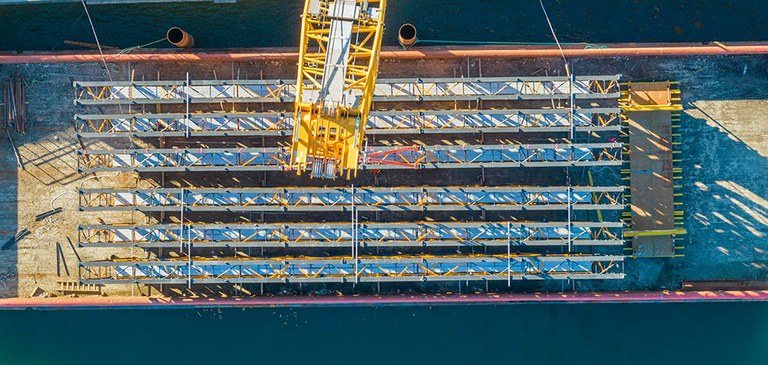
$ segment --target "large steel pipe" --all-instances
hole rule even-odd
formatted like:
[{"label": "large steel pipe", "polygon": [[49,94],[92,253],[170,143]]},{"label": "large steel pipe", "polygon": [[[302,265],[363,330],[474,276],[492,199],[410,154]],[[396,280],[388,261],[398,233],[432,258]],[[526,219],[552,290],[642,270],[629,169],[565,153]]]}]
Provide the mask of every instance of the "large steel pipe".
[{"label": "large steel pipe", "polygon": [[402,47],[407,48],[411,46],[417,42],[417,31],[414,25],[409,23],[405,23],[399,28],[398,35],[398,39],[399,43]]},{"label": "large steel pipe", "polygon": [[166,39],[172,44],[180,48],[190,48],[194,47],[194,38],[190,34],[178,27],[172,27],[167,31],[166,35]]}]

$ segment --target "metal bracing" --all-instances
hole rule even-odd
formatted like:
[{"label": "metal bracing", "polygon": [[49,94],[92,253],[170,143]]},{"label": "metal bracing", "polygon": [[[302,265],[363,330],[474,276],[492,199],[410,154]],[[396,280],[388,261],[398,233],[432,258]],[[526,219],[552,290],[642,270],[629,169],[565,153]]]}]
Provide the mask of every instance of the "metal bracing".
[{"label": "metal bracing", "polygon": [[[226,136],[277,136],[288,135],[293,130],[294,118],[286,112],[270,112],[266,113],[198,113],[187,115],[182,113],[134,114],[88,114],[75,116],[76,127],[80,137],[121,137],[127,135],[139,137]],[[374,111],[369,114],[366,130],[366,134],[453,133],[562,132],[570,131],[570,109],[529,109],[525,110],[458,110]],[[574,110],[573,123],[576,132],[617,131],[621,129],[620,108],[590,108]]]},{"label": "metal bracing", "polygon": [[[514,145],[421,146],[396,148],[380,146],[367,148],[361,156],[362,169],[406,169],[526,167],[617,166],[622,164],[622,143],[588,143],[584,144],[536,144]],[[201,148],[191,149],[80,150],[78,150],[78,171],[83,172],[116,171],[152,172],[233,171],[290,171],[290,151],[286,148]]]},{"label": "metal bracing", "polygon": [[[620,75],[602,76],[577,76],[571,89],[569,78],[565,76],[525,77],[444,78],[378,79],[374,91],[373,102],[492,100],[544,100],[553,99],[570,100],[572,91],[575,99],[617,99],[621,96],[618,82]],[[287,80],[190,80],[188,87],[185,80],[169,81],[74,81],[76,91],[75,104],[83,106],[100,105],[185,104],[188,98],[191,104],[219,103],[294,103],[296,94],[296,82]],[[311,93],[304,98],[313,98]]]},{"label": "metal bracing", "polygon": [[512,210],[566,210],[570,204],[574,210],[620,210],[624,208],[623,196],[624,187],[440,187],[392,188],[354,187],[354,195],[351,188],[230,188],[208,189],[199,188],[187,189],[160,188],[154,189],[80,189],[80,209],[85,211],[130,210],[150,212],[155,211],[216,211],[249,212],[322,211],[348,211],[353,201],[358,211],[445,211]]},{"label": "metal bracing", "polygon": [[[564,132],[570,130],[570,109],[535,109],[513,110],[496,109],[492,110],[397,111],[382,111],[372,112],[368,122],[368,134],[421,133],[466,133],[471,131],[489,133],[534,132]],[[620,109],[610,108],[589,108],[574,110],[573,123],[577,131],[582,132],[620,130],[621,126]]]},{"label": "metal bracing", "polygon": [[[199,248],[250,247],[349,247],[356,241],[360,247],[424,247],[473,246],[506,247],[509,241],[514,249],[527,246],[565,246],[569,244],[568,222],[498,222],[494,223],[478,222],[463,223],[459,222],[424,222],[420,223],[360,223],[353,225],[346,223],[217,224],[197,223],[186,225],[182,228],[177,224],[133,225],[93,225],[79,226],[79,244],[84,247],[115,247],[176,248],[180,239]],[[623,245],[622,222],[573,222],[571,239],[576,246]]]},{"label": "metal bracing", "polygon": [[288,257],[257,259],[204,259],[200,258],[164,260],[127,259],[110,261],[80,262],[79,273],[82,284],[140,283],[145,284],[289,283],[356,282],[409,282],[474,280],[617,279],[624,279],[623,256],[545,255],[504,255],[398,256],[393,258],[360,256],[356,261],[351,257],[312,258],[304,257]]},{"label": "metal bracing", "polygon": [[618,81],[621,75],[610,75],[608,76],[577,76],[572,84],[571,79],[566,76],[522,77],[449,78],[437,79],[392,79],[384,80],[376,85],[376,96],[387,96],[391,101],[409,101],[413,100],[424,101],[483,100],[514,100],[570,99],[572,95],[578,99],[616,98],[620,95],[620,91]]},{"label": "metal bracing", "polygon": [[556,167],[579,166],[614,166],[620,164],[622,159],[620,143],[589,143],[585,144],[539,144],[499,145],[433,146],[405,148],[378,147],[370,148],[362,153],[362,160],[366,162],[362,168],[367,169],[463,168],[489,167]]},{"label": "metal bracing", "polygon": [[190,80],[188,85],[186,80],[176,80],[172,81],[75,81],[73,84],[76,90],[75,104],[85,106],[89,105],[164,104],[185,104],[188,98],[191,104],[210,103],[271,103],[292,102],[295,98],[295,81],[275,80]]},{"label": "metal bracing", "polygon": [[288,135],[293,127],[293,117],[282,112],[269,112],[265,113],[196,113],[188,116],[183,113],[127,114],[94,114],[76,115],[75,119],[78,135],[82,137],[94,137],[98,138],[131,136],[142,137],[231,136],[271,136]]}]

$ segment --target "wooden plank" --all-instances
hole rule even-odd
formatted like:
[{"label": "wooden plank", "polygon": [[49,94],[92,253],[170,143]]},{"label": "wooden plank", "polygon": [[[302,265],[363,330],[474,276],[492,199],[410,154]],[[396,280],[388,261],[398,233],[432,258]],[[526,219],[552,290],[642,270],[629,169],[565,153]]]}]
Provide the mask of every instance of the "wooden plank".
[{"label": "wooden plank", "polygon": [[96,294],[100,295],[102,292],[100,285],[92,284],[80,284],[79,281],[71,280],[57,280],[57,291],[63,294]]},{"label": "wooden plank", "polygon": [[642,82],[640,83],[631,83],[628,88],[629,94],[629,99],[630,107],[637,106],[672,106],[671,93],[671,84],[668,82]]},{"label": "wooden plank", "polygon": [[666,111],[629,112],[629,126],[631,153],[630,158],[630,178],[632,213],[632,229],[637,231],[646,230],[669,230],[674,229],[674,211],[671,131],[671,111]]},{"label": "wooden plank", "polygon": [[[671,111],[640,111],[628,113],[631,154],[630,160],[631,215],[632,231],[662,231],[675,229],[673,184],[671,128]],[[656,236],[654,237],[637,237],[633,239],[633,255],[645,257],[674,257],[674,243],[671,236]]]}]

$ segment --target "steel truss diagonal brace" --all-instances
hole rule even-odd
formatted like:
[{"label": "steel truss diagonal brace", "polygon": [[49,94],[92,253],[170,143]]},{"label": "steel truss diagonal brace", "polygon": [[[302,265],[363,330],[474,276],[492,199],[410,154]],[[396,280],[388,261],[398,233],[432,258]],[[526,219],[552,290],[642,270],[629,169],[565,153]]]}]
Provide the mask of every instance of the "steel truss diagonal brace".
[{"label": "steel truss diagonal brace", "polygon": [[355,260],[350,257],[324,258],[285,258],[225,260],[172,260],[160,261],[132,260],[80,262],[81,282],[91,284],[132,283],[158,284],[272,283],[373,282],[404,282],[482,280],[620,279],[624,277],[623,256],[557,255],[491,255],[478,257],[456,256],[438,256],[382,258],[371,258],[362,256]]},{"label": "steel truss diagonal brace", "polygon": [[[579,166],[616,166],[622,164],[622,143],[589,143],[569,145],[547,144],[505,145],[431,146],[412,148],[372,147],[365,149],[361,157],[362,169],[421,169],[499,167],[556,167]],[[285,148],[242,148],[236,149],[201,148],[195,149],[94,150],[78,150],[78,170],[82,172],[119,171],[154,172],[187,171],[290,171],[290,150]],[[375,154],[376,158],[369,161],[366,154]]]},{"label": "steel truss diagonal brace", "polygon": [[80,189],[80,209],[86,211],[125,210],[147,211],[179,211],[182,207],[186,211],[230,211],[234,212],[261,211],[347,211],[352,204],[360,211],[443,211],[452,210],[461,211],[484,210],[566,210],[569,206],[576,210],[624,210],[623,187],[560,187],[446,187],[394,188],[355,187],[354,195],[351,188],[274,188],[270,189],[250,188],[204,189],[200,188],[184,189],[157,188],[153,189]]}]

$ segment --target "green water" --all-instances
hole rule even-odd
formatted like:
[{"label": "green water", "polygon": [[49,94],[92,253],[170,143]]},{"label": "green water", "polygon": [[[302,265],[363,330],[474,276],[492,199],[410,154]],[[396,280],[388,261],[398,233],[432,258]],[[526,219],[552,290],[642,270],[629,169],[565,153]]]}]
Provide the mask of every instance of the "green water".
[{"label": "green water", "polygon": [[159,363],[326,364],[726,364],[768,364],[768,303],[710,304],[616,304],[471,306],[243,309],[204,310],[30,311],[0,311],[0,364],[155,364]]},{"label": "green water", "polygon": [[[623,0],[615,1],[593,0],[546,0],[545,4],[560,39],[564,42],[609,42],[726,41],[768,40],[768,2],[763,0],[668,0]],[[298,42],[298,17],[303,2],[298,0],[239,0],[234,4],[188,3],[121,5],[90,5],[89,9],[102,44],[123,48],[144,44],[163,37],[168,27],[179,26],[193,34],[200,48],[295,46]],[[417,25],[419,38],[427,39],[475,41],[553,41],[538,1],[486,0],[396,0],[388,6],[385,45],[396,45],[396,30],[404,21]],[[74,48],[64,45],[63,40],[93,42],[93,37],[81,4],[77,3],[38,5],[0,6],[0,50],[57,50]]]}]

